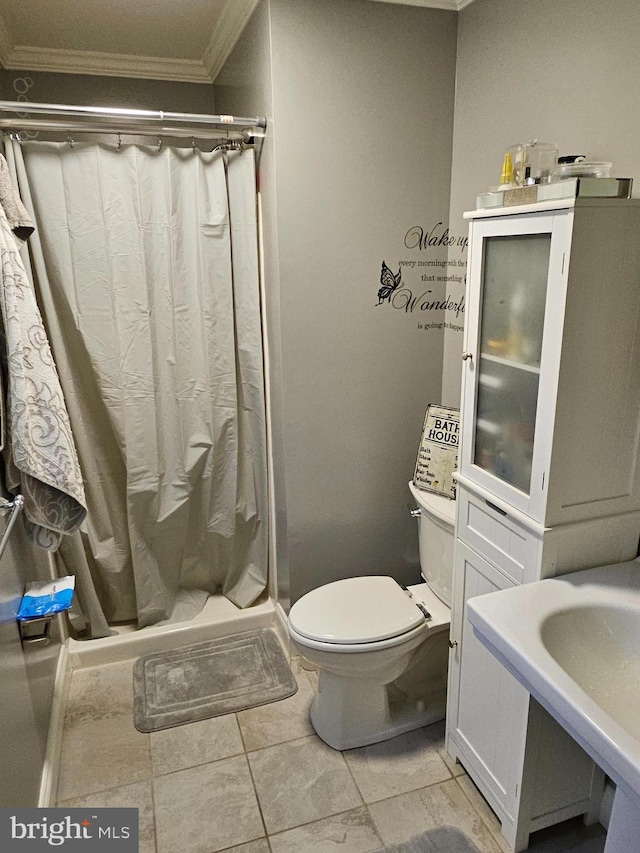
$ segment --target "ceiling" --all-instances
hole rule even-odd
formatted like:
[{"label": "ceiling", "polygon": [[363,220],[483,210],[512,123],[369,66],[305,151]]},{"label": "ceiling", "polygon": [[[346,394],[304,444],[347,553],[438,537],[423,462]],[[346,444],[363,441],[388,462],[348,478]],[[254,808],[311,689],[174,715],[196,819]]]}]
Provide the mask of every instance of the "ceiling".
[{"label": "ceiling", "polygon": [[[209,83],[215,79],[249,19],[259,0],[97,0],[0,0],[0,65],[7,69],[57,72]],[[473,0],[375,0],[409,5],[459,10]]]}]

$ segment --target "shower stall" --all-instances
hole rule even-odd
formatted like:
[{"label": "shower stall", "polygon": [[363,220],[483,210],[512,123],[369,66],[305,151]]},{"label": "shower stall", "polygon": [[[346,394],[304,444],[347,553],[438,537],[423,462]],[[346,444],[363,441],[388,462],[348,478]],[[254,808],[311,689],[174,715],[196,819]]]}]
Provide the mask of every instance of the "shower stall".
[{"label": "shower stall", "polygon": [[35,289],[65,398],[84,481],[88,515],[79,532],[65,538],[52,558],[58,575],[75,574],[79,607],[71,614],[70,663],[81,666],[115,660],[272,624],[274,611],[266,586],[269,543],[267,402],[265,396],[256,169],[266,125],[265,119],[7,102],[0,102],[0,124],[5,134],[5,158],[37,229],[21,252]]}]

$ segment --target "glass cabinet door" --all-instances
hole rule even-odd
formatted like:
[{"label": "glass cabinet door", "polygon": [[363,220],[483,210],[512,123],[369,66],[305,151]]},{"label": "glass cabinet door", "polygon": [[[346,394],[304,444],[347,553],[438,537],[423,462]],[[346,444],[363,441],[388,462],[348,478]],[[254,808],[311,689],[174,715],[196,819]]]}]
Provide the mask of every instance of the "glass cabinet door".
[{"label": "glass cabinet door", "polygon": [[483,243],[481,317],[474,451],[474,464],[485,470],[526,494],[530,493],[531,473],[547,283],[551,242],[551,233],[486,236]]}]

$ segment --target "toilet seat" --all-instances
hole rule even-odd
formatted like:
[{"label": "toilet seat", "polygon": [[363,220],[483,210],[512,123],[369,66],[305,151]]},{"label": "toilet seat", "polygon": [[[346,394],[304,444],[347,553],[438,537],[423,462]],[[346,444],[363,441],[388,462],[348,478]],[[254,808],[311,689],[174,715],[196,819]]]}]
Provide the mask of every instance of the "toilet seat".
[{"label": "toilet seat", "polygon": [[337,654],[343,654],[368,653],[390,649],[412,641],[416,637],[422,637],[427,635],[429,631],[427,623],[423,616],[422,623],[408,632],[383,640],[369,642],[342,644],[335,642],[329,642],[313,640],[298,633],[289,622],[288,629],[290,638],[302,647]]},{"label": "toilet seat", "polygon": [[401,644],[427,628],[428,624],[415,599],[410,598],[394,579],[384,576],[366,576],[345,579],[330,583],[309,592],[292,606],[289,616],[289,626],[301,643],[317,648],[331,647],[338,651],[338,646],[354,651],[374,645],[378,648]]}]

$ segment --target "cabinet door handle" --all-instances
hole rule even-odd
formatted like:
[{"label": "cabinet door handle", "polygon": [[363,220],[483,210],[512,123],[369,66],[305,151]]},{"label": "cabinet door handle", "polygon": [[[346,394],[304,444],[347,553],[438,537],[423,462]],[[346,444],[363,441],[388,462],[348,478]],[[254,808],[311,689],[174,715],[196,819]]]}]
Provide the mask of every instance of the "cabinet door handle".
[{"label": "cabinet door handle", "polygon": [[503,516],[507,516],[508,514],[507,512],[493,503],[487,499],[485,499],[485,502],[487,506],[498,513]]},{"label": "cabinet door handle", "polygon": [[450,639],[448,643],[449,647],[452,649],[458,646],[458,641],[452,640]]},{"label": "cabinet door handle", "polygon": [[462,355],[462,360],[464,361],[469,360],[473,358],[473,353],[471,352],[463,352]]}]

